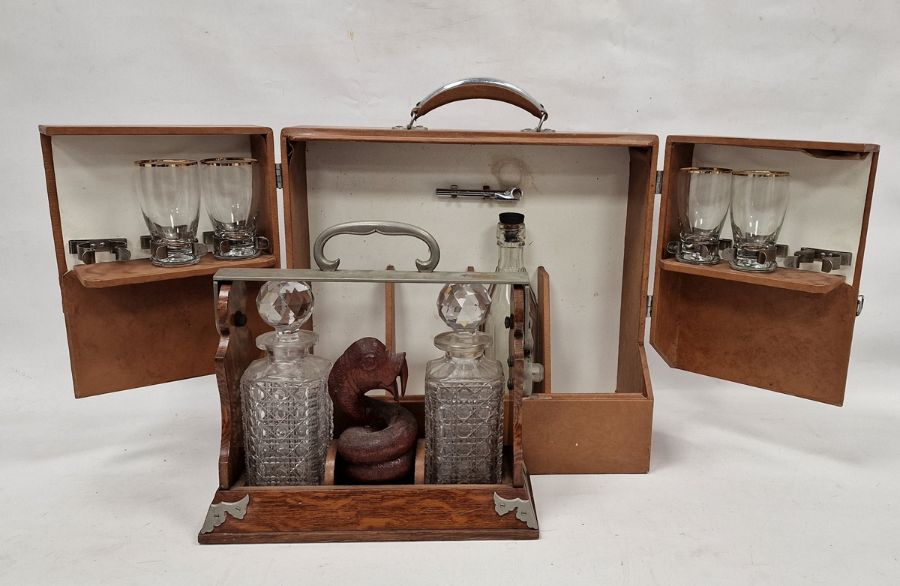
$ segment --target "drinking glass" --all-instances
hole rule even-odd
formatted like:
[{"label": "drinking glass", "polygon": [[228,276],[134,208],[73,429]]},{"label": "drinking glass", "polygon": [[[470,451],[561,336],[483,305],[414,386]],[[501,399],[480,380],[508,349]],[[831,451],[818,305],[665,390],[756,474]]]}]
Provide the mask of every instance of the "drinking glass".
[{"label": "drinking glass", "polygon": [[151,263],[159,267],[189,265],[199,262],[204,249],[195,240],[198,223],[200,196],[197,161],[182,159],[153,159],[134,161],[139,170],[138,183],[138,196],[143,215],[151,235]]},{"label": "drinking glass", "polygon": [[257,202],[256,191],[253,184],[258,160],[251,158],[212,158],[201,160],[201,188],[207,211],[214,228],[213,251],[215,257],[221,259],[246,259],[255,257],[260,254],[256,236]]},{"label": "drinking glass", "polygon": [[711,265],[719,262],[719,235],[727,214],[731,198],[732,177],[730,169],[714,167],[686,167],[679,170],[677,186],[677,200],[680,228],[680,239],[675,259],[684,263]]},{"label": "drinking glass", "polygon": [[788,205],[790,176],[788,171],[758,170],[734,171],[734,192],[731,210],[731,220],[733,233],[734,251],[733,259],[729,261],[731,267],[737,270],[757,272],[770,272],[776,270],[776,242],[783,223]]}]

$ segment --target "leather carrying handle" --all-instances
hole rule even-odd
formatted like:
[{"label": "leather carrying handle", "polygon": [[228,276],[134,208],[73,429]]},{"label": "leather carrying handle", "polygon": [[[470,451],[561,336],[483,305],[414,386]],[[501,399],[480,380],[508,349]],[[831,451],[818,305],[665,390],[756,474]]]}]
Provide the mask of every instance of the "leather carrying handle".
[{"label": "leather carrying handle", "polygon": [[468,78],[449,83],[434,91],[418,102],[411,111],[411,119],[406,128],[412,129],[417,119],[440,106],[458,101],[476,99],[486,99],[504,102],[518,107],[539,118],[539,122],[534,131],[539,132],[549,115],[541,103],[516,85],[500,80],[492,78]]}]

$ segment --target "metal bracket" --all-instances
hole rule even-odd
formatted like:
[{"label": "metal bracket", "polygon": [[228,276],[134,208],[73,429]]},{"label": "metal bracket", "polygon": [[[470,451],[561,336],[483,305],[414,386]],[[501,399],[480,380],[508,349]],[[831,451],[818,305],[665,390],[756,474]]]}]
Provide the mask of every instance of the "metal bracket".
[{"label": "metal bracket", "polygon": [[239,520],[243,519],[246,515],[249,503],[249,493],[240,500],[236,502],[226,502],[214,503],[210,505],[206,518],[200,532],[202,534],[211,532],[226,521],[226,513]]},{"label": "metal bracket", "polygon": [[498,493],[494,493],[493,498],[496,512],[498,516],[503,516],[514,510],[516,519],[525,523],[528,528],[538,530],[539,528],[536,512],[534,506],[530,478],[526,470],[525,475],[525,487],[527,496],[527,500],[518,498],[508,499],[501,497]]},{"label": "metal bracket", "polygon": [[70,254],[76,254],[79,261],[81,261],[86,264],[92,264],[96,262],[96,252],[109,252],[115,255],[117,262],[131,259],[131,254],[127,247],[127,238],[107,238],[105,239],[77,239],[69,240],[68,245]]},{"label": "metal bracket", "polygon": [[518,187],[512,187],[506,190],[492,189],[488,185],[484,185],[481,189],[460,189],[459,186],[454,184],[447,188],[435,188],[435,196],[442,198],[474,198],[487,200],[491,199],[499,201],[517,201],[521,199],[523,194],[522,189]]},{"label": "metal bracket", "polygon": [[654,193],[661,196],[664,177],[664,170],[661,169],[656,171],[656,177],[655,189]]},{"label": "metal bracket", "polygon": [[839,251],[809,247],[801,247],[801,250],[795,252],[793,256],[785,256],[784,266],[791,268],[800,268],[800,263],[811,263],[815,261],[821,261],[822,265],[822,272],[827,273],[845,267],[849,267],[852,262],[852,252]]},{"label": "metal bracket", "polygon": [[283,189],[283,180],[282,167],[281,163],[275,163],[275,175],[276,189]]},{"label": "metal bracket", "polygon": [[652,317],[653,301],[653,295],[648,294],[647,296],[646,305],[646,317]]}]

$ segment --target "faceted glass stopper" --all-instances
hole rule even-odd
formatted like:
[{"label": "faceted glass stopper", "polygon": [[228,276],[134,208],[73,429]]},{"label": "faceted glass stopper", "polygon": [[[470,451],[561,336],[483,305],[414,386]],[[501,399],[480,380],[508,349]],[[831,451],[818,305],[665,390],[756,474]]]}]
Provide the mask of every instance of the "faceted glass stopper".
[{"label": "faceted glass stopper", "polygon": [[296,281],[267,281],[261,288],[257,297],[257,306],[259,313],[263,320],[278,331],[287,333],[297,331],[310,317],[313,311],[314,297],[309,283]]},{"label": "faceted glass stopper", "polygon": [[482,284],[447,284],[442,289],[438,297],[437,304],[439,314],[443,321],[455,331],[464,331],[475,332],[487,316],[491,301],[490,295],[486,286]]}]

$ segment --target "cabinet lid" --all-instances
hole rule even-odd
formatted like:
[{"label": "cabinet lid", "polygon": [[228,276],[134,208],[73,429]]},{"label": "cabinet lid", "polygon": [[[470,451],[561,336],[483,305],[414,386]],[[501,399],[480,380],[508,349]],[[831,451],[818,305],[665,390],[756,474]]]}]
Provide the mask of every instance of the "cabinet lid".
[{"label": "cabinet lid", "polygon": [[[836,405],[843,404],[854,322],[856,318],[863,257],[879,147],[871,144],[688,136],[672,136],[666,141],[659,221],[650,339],[653,346],[672,367]],[[791,199],[778,242],[789,245],[791,254],[804,247],[850,252],[849,264],[825,273],[821,263],[802,264],[800,268],[778,268],[772,273],[737,272],[724,261],[712,266],[679,263],[667,251],[667,243],[679,239],[678,169],[693,166],[717,166],[735,169],[777,169],[791,172]],[[723,237],[730,233],[730,220],[726,219]]]}]

